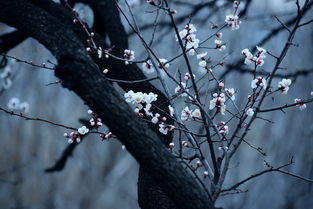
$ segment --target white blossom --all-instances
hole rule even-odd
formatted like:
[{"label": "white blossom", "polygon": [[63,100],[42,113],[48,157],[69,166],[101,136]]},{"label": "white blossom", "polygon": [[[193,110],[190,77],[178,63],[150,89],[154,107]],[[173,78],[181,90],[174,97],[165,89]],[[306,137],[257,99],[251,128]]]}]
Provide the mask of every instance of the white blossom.
[{"label": "white blossom", "polygon": [[97,50],[98,58],[101,59],[102,58],[102,54],[103,52],[101,47],[100,46]]},{"label": "white blossom", "polygon": [[193,110],[191,115],[192,115],[193,118],[201,118],[201,113],[199,109],[194,109],[196,110]]},{"label": "white blossom", "polygon": [[187,96],[187,94],[185,93],[181,93],[185,91],[188,92],[189,90],[190,89],[186,89],[186,83],[182,82],[181,81],[180,85],[178,85],[175,89],[175,94],[180,94],[182,96]]},{"label": "white blossom", "polygon": [[17,98],[11,98],[8,103],[7,106],[10,110],[15,110],[19,107],[20,103],[20,100]]},{"label": "white blossom", "polygon": [[246,112],[247,115],[251,117],[254,115],[254,110],[251,108],[249,108]]},{"label": "white blossom", "polygon": [[210,100],[210,104],[209,109],[212,110],[215,108],[217,109],[217,112],[219,112],[224,115],[226,110],[225,99],[225,95],[224,93],[220,93],[220,94],[215,93],[213,94],[213,98],[214,99]]},{"label": "white blossom", "polygon": [[204,52],[197,54],[197,59],[204,59],[207,54],[207,52]]},{"label": "white blossom", "polygon": [[182,111],[181,114],[181,120],[183,121],[187,121],[192,119],[192,114],[191,116],[192,112],[187,105]]},{"label": "white blossom", "polygon": [[296,106],[299,106],[299,108],[301,111],[305,109],[306,109],[306,104],[301,102],[303,101],[302,100],[297,98],[293,101],[296,103],[300,103]]},{"label": "white blossom", "polygon": [[[197,31],[194,25],[193,24],[189,24],[185,26],[183,30],[179,32],[179,35],[180,39],[187,42],[186,47],[187,51],[189,49],[194,49],[198,48],[200,40],[196,38],[196,36],[195,32]],[[178,37],[176,35],[176,41],[178,41]],[[191,52],[189,53],[192,55],[195,53]]]},{"label": "white blossom", "polygon": [[282,93],[283,94],[287,94],[289,89],[289,85],[290,86],[292,82],[291,79],[284,79],[286,78],[282,79],[282,81],[278,82],[278,88]]},{"label": "white blossom", "polygon": [[174,108],[170,105],[167,107],[169,108],[169,112],[170,116],[172,116],[173,118],[174,114]]},{"label": "white blossom", "polygon": [[228,27],[229,27],[233,30],[235,30],[239,29],[239,24],[241,24],[241,21],[240,21],[238,16],[237,15],[229,14],[231,15],[226,15],[225,22],[226,22]]},{"label": "white blossom", "polygon": [[159,126],[159,131],[165,135],[169,132],[167,131],[171,131],[176,127],[172,125],[163,124],[165,123],[160,123]]},{"label": "white blossom", "polygon": [[155,72],[155,69],[152,64],[150,60],[148,60],[148,61],[143,63],[142,66],[143,71],[148,74]]},{"label": "white blossom", "polygon": [[235,99],[235,92],[234,88],[228,88],[230,89],[226,88],[225,91],[226,93],[231,99],[232,100],[234,101]]},{"label": "white blossom", "polygon": [[145,112],[147,116],[153,116],[151,109],[152,105],[150,103],[146,104],[146,105],[144,109]]},{"label": "white blossom", "polygon": [[154,116],[151,120],[152,123],[157,124],[159,121],[158,117]]},{"label": "white blossom", "polygon": [[194,49],[190,49],[188,53],[189,53],[190,57],[191,56],[195,55],[195,50]]},{"label": "white blossom", "polygon": [[202,60],[199,62],[199,66],[203,68],[205,68],[207,64],[208,63],[204,60]]},{"label": "white blossom", "polygon": [[129,61],[133,61],[135,58],[135,54],[133,50],[126,49],[125,48],[123,57],[127,60],[125,63],[125,65],[127,61]]},{"label": "white blossom", "polygon": [[129,91],[128,92],[124,94],[124,98],[126,99],[126,102],[130,103],[134,101],[134,95],[135,93],[131,90]]},{"label": "white blossom", "polygon": [[29,104],[26,102],[22,102],[19,106],[20,111],[23,113],[28,113],[29,111]]},{"label": "white blossom", "polygon": [[255,88],[259,87],[263,87],[264,91],[265,90],[267,86],[267,82],[263,77],[259,76],[259,77],[251,81],[251,88],[255,89]]},{"label": "white blossom", "polygon": [[78,131],[79,134],[84,135],[88,133],[89,131],[89,129],[85,126],[83,126],[79,128]]},{"label": "white blossom", "polygon": [[223,136],[227,135],[229,132],[229,128],[224,121],[221,121],[218,125],[219,133]]}]

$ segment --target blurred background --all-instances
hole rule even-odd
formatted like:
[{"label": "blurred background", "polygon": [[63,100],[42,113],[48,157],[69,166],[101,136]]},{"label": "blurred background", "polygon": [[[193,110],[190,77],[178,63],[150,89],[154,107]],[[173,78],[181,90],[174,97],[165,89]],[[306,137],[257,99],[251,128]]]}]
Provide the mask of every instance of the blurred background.
[{"label": "blurred background", "polygon": [[[62,135],[69,130],[36,121],[28,121],[0,112],[0,208],[32,209],[49,208],[75,208],[130,209],[139,208],[137,201],[137,188],[138,164],[117,140],[101,141],[98,137],[90,135],[78,146],[62,171],[53,173],[44,173],[45,169],[53,165],[67,145],[67,139]],[[308,104],[306,109],[301,112],[298,107],[287,109],[284,113],[279,111],[261,115],[274,123],[272,124],[260,119],[255,122],[246,139],[255,146],[263,148],[267,155],[263,156],[243,143],[234,158],[225,183],[226,187],[266,168],[263,164],[263,159],[275,167],[287,163],[293,155],[295,163],[285,170],[313,179],[313,104]],[[253,76],[249,73],[242,73],[241,69],[248,69],[245,65],[229,70],[229,67],[243,61],[241,50],[247,47],[251,50],[266,37],[271,37],[260,46],[278,56],[287,39],[288,33],[284,28],[276,34],[270,35],[275,28],[281,27],[280,23],[274,19],[274,14],[283,22],[287,22],[296,17],[296,5],[294,0],[250,0],[241,2],[239,12],[243,12],[242,22],[239,30],[224,29],[222,41],[226,43],[227,49],[221,52],[217,50],[201,50],[207,52],[213,63],[225,60],[226,66],[215,68],[217,76],[229,71],[225,80],[226,87],[238,90],[235,101],[239,108],[243,106],[251,89],[250,84]],[[88,118],[87,107],[79,97],[58,85],[45,85],[57,80],[53,72],[10,61],[5,70],[12,71],[12,86],[1,93],[0,106],[6,108],[11,98],[16,98],[29,104],[29,112],[27,116],[43,118],[74,127],[80,127],[79,118]],[[219,197],[217,205],[230,209],[294,209],[313,208],[313,185],[295,178],[276,173],[269,173],[244,184],[240,188],[249,192]],[[287,68],[278,72],[282,75],[296,73],[290,78],[294,81],[287,95],[277,94],[274,99],[267,99],[263,107],[274,107],[294,102],[295,98],[308,99],[313,88],[313,72],[298,76],[296,72],[313,70],[312,58],[313,50],[313,26],[309,25],[299,29],[293,42],[299,47],[291,47],[281,66]],[[179,12],[175,15],[180,30],[188,23],[190,15],[191,21],[197,28],[197,38],[202,40],[215,32],[211,27],[212,23],[224,24],[225,15],[232,13],[232,1],[172,0],[171,7]],[[180,49],[175,39],[174,29],[170,27],[168,16],[160,11],[159,22],[152,47],[161,58],[169,59],[178,54]],[[35,64],[50,61],[56,63],[54,57],[41,45],[35,40],[29,38],[17,47],[7,53],[24,60],[32,60]],[[145,1],[128,0],[145,40],[151,40],[155,15]],[[129,35],[130,49],[135,51],[137,60],[145,59],[145,52],[140,41],[124,23]],[[76,8],[81,18],[91,25],[93,20],[92,10],[82,4],[77,4]],[[182,58],[171,63],[173,76],[178,68],[183,73],[187,72]],[[275,60],[269,55],[260,70],[271,73]],[[0,23],[0,34],[15,30]],[[197,75],[198,62],[195,57],[190,57],[191,62]],[[313,8],[305,15],[303,22],[313,18]],[[184,107],[184,100],[180,98],[175,101],[179,109]],[[205,46],[214,46],[214,39],[210,39]],[[167,82],[173,92],[176,85],[169,81]],[[282,79],[277,77],[272,84],[275,85]],[[190,125],[191,129],[200,129],[196,125]],[[126,10],[125,2],[121,0],[122,7]],[[230,133],[234,128],[234,124],[230,124]],[[229,115],[218,119],[226,120]],[[152,83],[159,86],[158,82]]]}]

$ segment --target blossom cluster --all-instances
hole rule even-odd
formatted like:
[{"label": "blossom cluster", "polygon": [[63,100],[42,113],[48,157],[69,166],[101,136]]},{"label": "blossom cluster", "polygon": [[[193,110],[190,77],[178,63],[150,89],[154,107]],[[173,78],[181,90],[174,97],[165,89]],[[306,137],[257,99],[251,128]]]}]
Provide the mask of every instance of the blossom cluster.
[{"label": "blossom cluster", "polygon": [[[158,61],[157,67],[162,76],[165,76],[166,75],[165,70],[167,70],[170,66],[170,65],[166,59],[160,58]],[[152,63],[151,60],[149,60],[147,61],[142,64],[142,68],[144,72],[148,74],[153,73],[155,72],[155,68]]]},{"label": "blossom cluster", "polygon": [[245,61],[243,62],[247,65],[254,63],[255,63],[256,66],[262,66],[264,64],[264,60],[266,57],[267,50],[258,46],[256,46],[257,52],[256,56],[252,56],[254,55],[246,48],[241,51],[241,52],[245,57]]},{"label": "blossom cluster", "polygon": [[223,136],[226,136],[229,132],[229,128],[224,121],[221,121],[217,126],[220,134]]},{"label": "blossom cluster", "polygon": [[230,15],[226,15],[225,21],[228,27],[229,27],[233,30],[238,30],[240,26],[238,26],[242,23],[241,22],[238,16],[233,14],[228,14]]},{"label": "blossom cluster", "polygon": [[130,63],[129,62],[134,60],[135,58],[135,54],[133,50],[125,49],[124,51],[124,55],[122,56],[126,59],[125,63],[126,65]]},{"label": "blossom cluster", "polygon": [[[159,131],[164,134],[166,135],[167,133],[175,128],[175,126],[167,124],[165,124],[166,118],[167,117],[163,117],[158,113],[154,113],[153,110],[152,105],[151,103],[158,100],[157,99],[158,95],[151,92],[147,94],[148,93],[136,92],[135,92],[131,90],[124,94],[125,101],[132,104],[136,106],[135,107],[134,111],[137,115],[138,116],[142,118],[142,117],[146,116],[151,118],[151,122],[155,124],[159,124]],[[169,108],[170,111],[174,111],[172,110]],[[172,112],[171,115],[173,114]]]},{"label": "blossom cluster", "polygon": [[298,106],[300,110],[302,110],[306,109],[306,104],[302,102],[302,100],[297,98],[293,101],[296,103],[300,103],[296,106]]},{"label": "blossom cluster", "polygon": [[69,145],[70,144],[74,142],[79,143],[81,140],[81,135],[76,132],[71,132],[70,134],[64,133],[64,138],[65,136],[68,140]]},{"label": "blossom cluster", "polygon": [[19,102],[21,101],[17,98],[11,98],[8,103],[7,106],[10,110],[15,111],[20,111],[22,113],[28,113],[29,111],[29,104],[26,102]]},{"label": "blossom cluster", "polygon": [[226,44],[222,43],[222,40],[221,39],[223,35],[222,33],[218,33],[215,35],[217,39],[214,40],[215,45],[216,49],[219,49],[217,50],[222,51],[226,49]]},{"label": "blossom cluster", "polygon": [[181,119],[182,121],[186,121],[195,120],[197,118],[201,118],[201,113],[199,109],[192,110],[191,111],[187,105],[182,111],[181,114]]},{"label": "blossom cluster", "polygon": [[175,89],[175,94],[180,94],[182,96],[187,96],[187,93],[183,93],[183,92],[187,92],[190,90],[186,88],[186,83],[182,82],[181,81],[180,85],[178,85]]},{"label": "blossom cluster", "polygon": [[251,88],[255,89],[255,88],[259,87],[263,87],[264,91],[265,90],[267,86],[267,81],[262,77],[260,76],[251,81]]},{"label": "blossom cluster", "polygon": [[101,118],[99,118],[99,117],[96,113],[91,110],[88,110],[88,114],[92,116],[92,117],[89,121],[91,126],[96,128],[97,129],[103,125],[102,122]]},{"label": "blossom cluster", "polygon": [[226,107],[225,100],[226,102],[225,98],[225,94],[223,93],[215,93],[213,94],[213,98],[214,99],[210,100],[210,104],[209,109],[212,110],[215,108],[216,108],[217,112],[221,113],[221,114],[225,115]]},{"label": "blossom cluster", "polygon": [[[189,52],[191,55],[195,53],[194,49],[197,49],[199,46],[199,39],[196,38],[196,36],[195,32],[197,31],[194,25],[192,24],[187,24],[184,28],[184,29],[179,32],[179,36],[181,40],[186,41],[186,49],[189,50],[190,48],[190,52]],[[178,37],[176,37],[176,41],[178,41]]]}]

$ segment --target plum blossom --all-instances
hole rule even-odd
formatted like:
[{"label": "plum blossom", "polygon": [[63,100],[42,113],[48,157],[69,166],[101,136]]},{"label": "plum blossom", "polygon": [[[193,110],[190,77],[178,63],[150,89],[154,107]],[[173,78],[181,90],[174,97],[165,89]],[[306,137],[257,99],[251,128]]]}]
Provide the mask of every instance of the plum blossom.
[{"label": "plum blossom", "polygon": [[123,57],[128,61],[125,61],[125,64],[128,64],[129,61],[133,61],[135,58],[135,54],[133,50],[126,49],[125,48],[124,53]]},{"label": "plum blossom", "polygon": [[148,60],[148,61],[143,63],[142,66],[143,71],[148,74],[155,72],[155,69],[152,64],[150,60]]},{"label": "plum blossom", "polygon": [[90,122],[90,125],[97,128],[102,126],[103,124],[102,125],[102,120],[99,118],[91,118],[89,122]]},{"label": "plum blossom", "polygon": [[175,94],[180,94],[182,96],[187,96],[187,94],[185,93],[181,93],[184,92],[188,92],[189,90],[190,89],[186,89],[186,83],[182,82],[181,81],[180,85],[178,85],[175,89]]},{"label": "plum blossom", "polygon": [[183,141],[181,142],[182,146],[187,147],[188,146],[188,142],[187,141]]},{"label": "plum blossom", "polygon": [[[127,103],[131,103],[135,105],[135,107],[134,111],[138,117],[144,117],[144,112],[145,114],[145,115],[153,118],[152,106],[151,103],[158,100],[157,99],[158,95],[151,92],[147,94],[147,93],[138,92],[134,92],[131,90],[124,94],[124,97]],[[152,122],[156,121],[156,119],[155,117],[152,121]],[[143,109],[143,112],[139,112],[142,111]],[[166,120],[166,119],[167,118],[163,119]]]},{"label": "plum blossom", "polygon": [[89,129],[85,126],[83,126],[78,129],[78,133],[81,135],[84,135],[88,133],[89,131]]},{"label": "plum blossom", "polygon": [[127,103],[131,103],[132,102],[134,98],[134,94],[136,94],[131,90],[129,91],[128,92],[124,94],[124,98],[125,98]]},{"label": "plum blossom", "polygon": [[160,58],[158,64],[158,68],[160,71],[162,76],[166,76],[165,70],[167,70],[170,66],[171,65],[167,62],[169,61],[163,58]]},{"label": "plum blossom", "polygon": [[251,117],[254,115],[254,110],[251,108],[249,108],[246,112],[247,115]]},{"label": "plum blossom", "polygon": [[136,92],[138,93],[134,93],[134,102],[138,104],[140,104],[143,100],[143,96],[142,92]]},{"label": "plum blossom", "polygon": [[217,40],[214,41],[216,49],[219,49],[217,50],[222,51],[226,49],[226,45],[222,43],[222,40],[215,39]]},{"label": "plum blossom", "polygon": [[107,74],[109,72],[108,69],[104,69],[103,72],[105,74]]},{"label": "plum blossom", "polygon": [[210,104],[209,109],[211,110],[215,108],[217,109],[217,112],[219,112],[223,115],[225,115],[226,108],[225,101],[225,95],[224,93],[220,93],[220,94],[215,93],[213,94],[213,98],[214,99],[210,100]]},{"label": "plum blossom", "polygon": [[225,87],[225,84],[222,82],[219,82],[218,86],[221,90],[222,89]]},{"label": "plum blossom", "polygon": [[199,62],[199,66],[203,68],[205,68],[207,64],[208,63],[204,60],[202,60]]},{"label": "plum blossom", "polygon": [[245,56],[246,56],[244,63],[244,64],[248,65],[252,63],[253,56],[251,52],[246,48],[242,50],[241,53]]},{"label": "plum blossom", "polygon": [[192,120],[192,115],[191,115],[192,113],[192,109],[191,111],[187,105],[182,111],[181,114],[181,120],[184,121]]},{"label": "plum blossom", "polygon": [[171,125],[163,124],[165,123],[160,123],[159,126],[159,131],[165,135],[169,132],[167,131],[171,131],[176,128],[174,127],[176,126]]},{"label": "plum blossom", "polygon": [[207,52],[203,52],[198,54],[197,55],[197,59],[205,59],[205,57],[207,54]]},{"label": "plum blossom", "polygon": [[111,138],[113,136],[112,132],[108,132],[107,134],[100,134],[100,137],[104,140]]},{"label": "plum blossom", "polygon": [[255,79],[251,81],[251,88],[255,89],[256,88],[260,86],[261,88],[262,86],[264,90],[265,90],[267,86],[267,81],[262,77],[260,76]]},{"label": "plum blossom", "polygon": [[188,52],[190,56],[194,56],[196,52],[194,49],[190,49]]},{"label": "plum blossom", "polygon": [[29,104],[26,102],[19,102],[21,101],[17,98],[11,98],[8,103],[7,105],[8,109],[13,110],[11,111],[17,110],[15,111],[20,111],[20,113],[28,113],[30,108],[29,109]]},{"label": "plum blossom", "polygon": [[[101,47],[100,46],[97,50],[97,54],[99,59],[103,58],[102,57],[103,52]],[[87,49],[87,51],[88,51],[88,50]]]},{"label": "plum blossom", "polygon": [[222,121],[217,125],[218,127],[219,133],[223,136],[227,135],[229,132],[229,128],[224,121]]},{"label": "plum blossom", "polygon": [[[186,73],[184,77],[185,80],[187,80],[191,79],[191,74],[190,73]],[[196,77],[193,73],[193,78],[195,78]]]},{"label": "plum blossom", "polygon": [[144,109],[146,115],[149,116],[153,116],[151,109],[152,105],[150,103],[146,104],[146,105]]},{"label": "plum blossom", "polygon": [[21,113],[28,113],[29,111],[29,104],[26,102],[22,102],[19,106],[19,111],[20,109]]},{"label": "plum blossom", "polygon": [[71,132],[70,134],[64,133],[64,138],[65,136],[68,140],[69,145],[70,144],[74,142],[75,140],[77,144],[78,143],[81,141],[80,135],[76,132]]},{"label": "plum blossom", "polygon": [[225,22],[226,22],[228,27],[229,27],[233,30],[238,30],[240,26],[239,26],[241,23],[241,21],[240,21],[238,16],[233,14],[228,14],[230,15],[226,15]]},{"label": "plum blossom", "polygon": [[207,56],[207,52],[203,52],[205,53],[201,53],[197,54],[197,59],[201,60],[199,61],[199,65],[201,68],[205,68],[207,64],[206,60],[205,59],[206,54]]},{"label": "plum blossom", "polygon": [[266,49],[262,48],[258,46],[256,46],[258,52],[257,52],[256,56],[252,56],[254,55],[246,48],[241,51],[241,53],[245,56],[246,56],[244,63],[247,65],[254,63],[258,66],[262,66],[264,64],[264,60],[266,57],[265,53],[267,52]]},{"label": "plum blossom", "polygon": [[234,101],[235,99],[235,92],[234,88],[228,88],[230,89],[226,88],[225,89],[226,94],[230,97],[230,99]]},{"label": "plum blossom", "polygon": [[159,119],[158,114],[157,114],[153,117],[152,117],[151,121],[153,124],[157,124],[159,121],[158,117]]},{"label": "plum blossom", "polygon": [[191,113],[193,119],[197,118],[201,118],[201,111],[198,109],[196,109],[192,111],[192,115]]},{"label": "plum blossom", "polygon": [[20,100],[17,98],[11,98],[8,103],[7,106],[10,110],[15,110],[19,107],[20,103]]},{"label": "plum blossom", "polygon": [[[179,35],[180,39],[187,42],[186,47],[187,51],[189,49],[194,49],[198,48],[200,40],[196,38],[196,36],[195,32],[197,31],[194,25],[193,24],[189,24],[185,26],[183,30],[179,32]],[[192,55],[194,53],[192,52],[188,54]],[[176,37],[176,41],[178,41],[177,35]]]},{"label": "plum blossom", "polygon": [[170,143],[169,144],[169,148],[171,151],[174,147],[176,145],[172,142]]},{"label": "plum blossom", "polygon": [[301,111],[305,109],[306,109],[306,104],[301,102],[303,101],[302,100],[297,98],[293,101],[296,103],[300,103],[296,106],[299,106],[299,108]]},{"label": "plum blossom", "polygon": [[282,79],[278,84],[278,88],[282,93],[283,94],[287,94],[289,89],[289,85],[290,86],[292,82],[291,79],[284,79],[286,78]]},{"label": "plum blossom", "polygon": [[201,161],[199,159],[196,163],[197,167],[201,167],[203,165]]},{"label": "plum blossom", "polygon": [[170,105],[167,107],[169,108],[169,112],[170,116],[172,116],[173,118],[174,114],[174,108]]},{"label": "plum blossom", "polygon": [[219,39],[221,39],[223,35],[224,34],[220,32],[219,34],[218,32],[215,36]]}]

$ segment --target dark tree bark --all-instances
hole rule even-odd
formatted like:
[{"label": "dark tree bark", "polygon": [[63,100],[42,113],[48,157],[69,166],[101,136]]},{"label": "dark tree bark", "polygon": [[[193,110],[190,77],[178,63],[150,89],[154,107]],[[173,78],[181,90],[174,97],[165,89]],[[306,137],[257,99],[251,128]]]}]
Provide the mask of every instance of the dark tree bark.
[{"label": "dark tree bark", "polygon": [[[95,62],[86,52],[84,44],[87,38],[82,38],[81,31],[65,21],[60,21],[57,13],[53,16],[51,11],[52,7],[48,8],[41,4],[44,1],[33,1],[34,5],[30,1],[20,0],[12,0],[12,1],[0,0],[0,21],[16,28],[22,32],[36,39],[50,50],[54,54],[58,61],[58,66],[55,73],[62,81],[62,85],[77,94],[85,101],[88,106],[100,115],[104,122],[123,144],[125,144],[128,151],[133,155],[140,165],[143,170],[152,178],[165,193],[174,203],[177,208],[197,208],[202,209],[214,207],[209,198],[203,190],[167,150],[163,143],[161,142],[160,137],[149,129],[146,124],[139,120],[117,92],[112,85],[101,73],[97,64],[102,67],[102,61]],[[122,74],[116,73],[109,74],[108,76],[119,78],[126,74],[126,78],[132,80],[145,76],[134,66],[126,68],[115,61],[110,60],[103,61],[103,65],[108,64],[118,66],[118,70],[124,70]],[[126,45],[113,37],[115,31],[107,32],[110,38],[112,43],[121,44],[117,49],[122,50]],[[126,84],[121,85],[124,89],[143,90],[143,83],[139,86]],[[157,89],[150,84],[146,82],[145,91],[161,94]],[[129,70],[137,69],[133,71]]]}]

